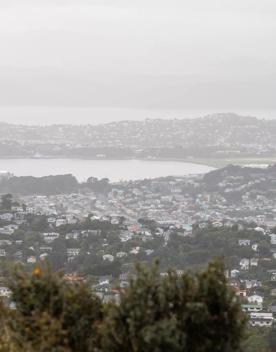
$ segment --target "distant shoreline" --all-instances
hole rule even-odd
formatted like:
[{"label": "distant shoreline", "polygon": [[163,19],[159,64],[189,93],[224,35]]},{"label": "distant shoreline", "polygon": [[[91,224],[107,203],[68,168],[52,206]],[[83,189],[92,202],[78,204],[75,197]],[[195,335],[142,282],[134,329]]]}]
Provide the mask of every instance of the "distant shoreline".
[{"label": "distant shoreline", "polygon": [[219,168],[224,167],[231,164],[242,166],[251,165],[261,166],[266,165],[276,164],[276,157],[258,158],[208,158],[154,158],[122,158],[124,157],[116,158],[98,158],[80,157],[56,156],[41,156],[37,157],[31,156],[21,156],[1,156],[0,160],[17,160],[62,160],[60,159],[69,160],[82,160],[105,161],[122,161],[129,160],[151,162],[179,162],[204,165],[210,167]]}]

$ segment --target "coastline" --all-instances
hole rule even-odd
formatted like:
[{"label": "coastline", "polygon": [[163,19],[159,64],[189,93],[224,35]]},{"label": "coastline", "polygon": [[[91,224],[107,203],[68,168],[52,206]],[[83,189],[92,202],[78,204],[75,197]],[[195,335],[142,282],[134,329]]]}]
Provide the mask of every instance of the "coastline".
[{"label": "coastline", "polygon": [[149,162],[179,162],[197,164],[203,165],[216,168],[221,168],[226,166],[230,164],[242,166],[251,165],[258,167],[258,165],[261,167],[265,165],[276,164],[276,157],[258,158],[251,157],[245,158],[198,158],[194,157],[184,158],[154,158],[156,157],[148,158],[123,157],[113,158],[107,158],[73,157],[69,157],[66,155],[52,156],[42,155],[38,157],[32,156],[19,156],[1,156],[0,160],[15,160],[19,159],[24,160],[59,160],[63,159],[70,160],[85,160],[108,161],[114,161],[133,160]]}]

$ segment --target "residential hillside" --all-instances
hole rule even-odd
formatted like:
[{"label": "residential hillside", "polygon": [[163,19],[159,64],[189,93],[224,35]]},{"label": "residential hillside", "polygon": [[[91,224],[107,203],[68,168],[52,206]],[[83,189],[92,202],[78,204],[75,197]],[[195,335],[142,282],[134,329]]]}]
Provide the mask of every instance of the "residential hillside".
[{"label": "residential hillside", "polygon": [[262,120],[252,117],[240,116],[231,113],[227,114],[216,114],[195,119],[179,119],[171,120],[153,119],[141,121],[124,121],[94,126],[90,125],[75,126],[69,125],[31,126],[13,125],[1,123],[0,148],[0,157],[4,158],[11,157],[57,157],[94,158],[154,158],[177,159],[200,158],[263,158],[276,157],[276,120]]},{"label": "residential hillside", "polygon": [[62,270],[70,282],[87,281],[91,289],[106,303],[118,298],[118,292],[128,287],[136,262],[144,263],[148,266],[158,259],[162,276],[171,267],[175,268],[180,276],[187,268],[193,271],[202,268],[214,257],[224,257],[227,281],[241,301],[243,310],[247,312],[250,324],[256,333],[260,327],[266,336],[272,327],[276,316],[276,214],[275,201],[276,165],[265,168],[253,168],[230,165],[203,175],[192,175],[184,177],[170,177],[111,183],[106,179],[99,180],[91,176],[86,182],[80,183],[71,175],[52,176],[39,178],[3,176],[0,182],[0,258],[2,281],[0,278],[0,298],[9,299],[11,294],[5,282],[6,268],[15,263],[20,263],[30,272],[46,260],[50,263],[54,270]]}]

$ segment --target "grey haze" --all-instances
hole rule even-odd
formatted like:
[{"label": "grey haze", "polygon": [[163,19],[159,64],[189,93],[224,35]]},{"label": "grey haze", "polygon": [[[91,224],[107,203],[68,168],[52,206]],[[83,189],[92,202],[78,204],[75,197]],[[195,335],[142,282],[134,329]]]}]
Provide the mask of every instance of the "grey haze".
[{"label": "grey haze", "polygon": [[[0,121],[17,122],[24,117],[24,123],[28,123],[28,110],[20,115],[22,106],[32,109],[39,107],[37,117],[39,123],[39,116],[47,120],[47,112],[42,114],[40,108],[50,108],[50,117],[54,120],[61,114],[64,122],[74,122],[78,119],[79,109],[89,109],[85,120],[92,123],[97,116],[93,109],[103,108],[106,114],[114,115],[114,119],[120,120],[120,109],[131,109],[127,119],[132,119],[131,111],[147,111],[143,117],[151,117],[151,111],[158,110],[167,118],[170,111],[238,111],[276,110],[275,92],[276,86],[276,2],[272,0],[241,0],[237,1],[219,0],[131,0],[47,0],[0,0],[0,41],[1,45],[0,68]],[[66,109],[72,107],[76,113],[66,114]],[[12,113],[6,109],[13,109]]]}]

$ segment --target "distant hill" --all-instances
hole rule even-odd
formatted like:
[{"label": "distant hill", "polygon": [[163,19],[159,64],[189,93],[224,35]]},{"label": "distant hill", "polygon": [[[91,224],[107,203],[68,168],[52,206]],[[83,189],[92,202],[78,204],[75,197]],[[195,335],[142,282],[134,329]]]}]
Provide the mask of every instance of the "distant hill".
[{"label": "distant hill", "polygon": [[11,157],[53,157],[96,158],[147,158],[170,159],[207,158],[231,159],[244,158],[276,158],[276,120],[262,120],[255,117],[242,116],[232,113],[220,113],[195,119],[176,119],[172,120],[154,119],[149,119],[142,121],[124,121],[94,126],[89,125],[72,126],[68,125],[33,126],[12,125],[1,122],[0,149],[0,158]]}]

